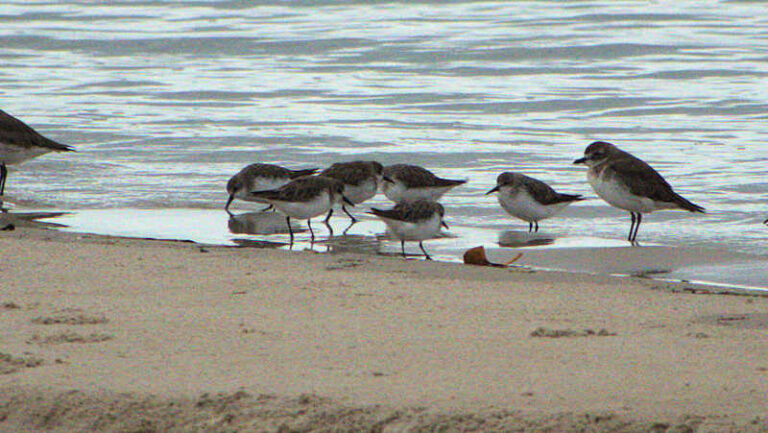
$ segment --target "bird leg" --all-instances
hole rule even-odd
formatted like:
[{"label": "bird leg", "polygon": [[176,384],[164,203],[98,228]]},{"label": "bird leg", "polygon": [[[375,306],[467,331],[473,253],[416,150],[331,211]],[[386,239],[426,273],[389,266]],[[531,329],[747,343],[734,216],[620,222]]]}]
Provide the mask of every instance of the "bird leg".
[{"label": "bird leg", "polygon": [[4,190],[8,171],[7,170],[6,164],[3,162],[4,163],[0,163],[0,196],[4,196]]},{"label": "bird leg", "polygon": [[636,242],[636,238],[639,230],[639,227],[642,221],[642,215],[641,213],[637,213],[637,222],[635,226],[635,229],[634,234],[632,237],[632,242]]},{"label": "bird leg", "polygon": [[422,252],[424,253],[426,260],[432,260],[432,259],[429,255],[424,248],[423,243],[421,240],[419,243],[419,246]]},{"label": "bird leg", "polygon": [[351,220],[353,224],[359,221],[346,209],[345,205],[342,205],[342,209]]},{"label": "bird leg", "polygon": [[286,216],[286,220],[289,231],[290,237],[290,244],[292,245],[294,240],[294,236],[290,221],[290,216]]}]

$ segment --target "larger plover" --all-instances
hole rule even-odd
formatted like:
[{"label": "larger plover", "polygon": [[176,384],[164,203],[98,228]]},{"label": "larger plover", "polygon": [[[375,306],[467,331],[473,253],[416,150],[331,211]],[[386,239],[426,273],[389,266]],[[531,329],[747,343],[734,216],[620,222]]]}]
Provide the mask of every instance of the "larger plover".
[{"label": "larger plover", "polygon": [[[375,161],[351,161],[349,162],[341,162],[335,163],[328,168],[322,171],[319,175],[336,179],[340,181],[344,184],[344,196],[356,205],[364,202],[374,197],[378,191],[379,186],[383,178],[383,165]],[[350,218],[354,224],[358,220],[347,210],[345,205],[342,202],[342,209]],[[328,221],[334,211],[331,208],[325,221]]]},{"label": "larger plover", "polygon": [[498,200],[503,209],[509,214],[529,223],[529,232],[534,231],[538,232],[538,221],[554,216],[570,204],[585,199],[580,195],[558,193],[547,184],[541,181],[519,173],[511,172],[504,172],[497,177],[497,185],[485,194],[498,193]]},{"label": "larger plover", "polygon": [[237,198],[245,201],[266,203],[266,201],[251,194],[253,191],[272,190],[276,189],[288,183],[292,180],[300,177],[314,174],[319,169],[315,168],[296,170],[292,170],[277,165],[260,163],[255,163],[245,167],[228,181],[226,189],[229,196],[225,206],[225,210],[229,211],[229,207],[233,200]]},{"label": "larger plover", "polygon": [[59,143],[43,136],[20,120],[0,109],[0,196],[3,196],[8,173],[6,165],[16,164],[52,151],[64,152],[75,150],[71,146]]},{"label": "larger plover", "polygon": [[632,219],[628,240],[634,243],[641,223],[643,214],[665,209],[680,209],[692,212],[704,212],[704,208],[689,201],[673,191],[668,182],[655,170],[643,161],[607,142],[599,141],[590,144],[585,150],[584,157],[575,160],[573,164],[586,164],[589,168],[587,174],[588,181],[597,195],[613,206],[630,212]]},{"label": "larger plover", "polygon": [[253,191],[252,194],[256,197],[264,200],[286,216],[286,221],[289,229],[291,244],[294,238],[290,222],[291,218],[300,219],[306,219],[311,235],[311,240],[314,241],[315,237],[310,223],[311,218],[327,213],[334,204],[341,202],[354,206],[344,195],[344,184],[338,180],[321,176],[304,176],[296,179],[275,190],[259,191]]},{"label": "larger plover", "polygon": [[396,203],[406,200],[410,200],[423,199],[435,201],[439,200],[446,192],[455,187],[466,183],[466,180],[455,180],[440,178],[421,166],[402,164],[396,164],[384,167],[383,175],[386,179],[382,182],[382,191],[386,197]]},{"label": "larger plover", "polygon": [[433,201],[422,199],[401,201],[391,209],[382,209],[372,208],[370,213],[378,217],[384,221],[392,235],[401,241],[401,252],[405,258],[405,241],[418,241],[420,248],[428,261],[432,259],[423,247],[423,240],[438,237],[442,226],[448,229],[448,225],[443,220],[445,211],[442,205]]}]

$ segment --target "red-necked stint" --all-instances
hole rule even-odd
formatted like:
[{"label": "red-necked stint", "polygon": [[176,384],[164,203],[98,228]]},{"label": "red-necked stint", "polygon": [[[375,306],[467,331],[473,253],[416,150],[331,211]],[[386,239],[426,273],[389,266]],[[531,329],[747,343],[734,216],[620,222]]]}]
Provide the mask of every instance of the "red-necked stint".
[{"label": "red-necked stint", "polygon": [[296,170],[292,170],[276,165],[270,164],[256,163],[247,166],[237,173],[228,181],[226,189],[229,196],[224,209],[228,211],[229,207],[233,200],[237,198],[244,201],[266,203],[266,201],[256,197],[250,193],[258,191],[274,190],[288,183],[292,180],[300,177],[314,174],[319,169],[315,168]]},{"label": "red-necked stint", "polygon": [[406,200],[427,199],[425,200],[437,201],[447,192],[456,186],[461,185],[467,182],[466,180],[455,180],[439,178],[428,170],[420,166],[403,164],[396,164],[384,167],[383,172],[384,180],[382,184],[382,191],[388,199],[396,203]]},{"label": "red-necked stint", "polygon": [[529,223],[529,232],[533,231],[538,232],[538,221],[554,216],[570,204],[584,199],[581,195],[565,194],[557,192],[547,184],[534,178],[516,172],[504,172],[497,177],[497,185],[485,194],[498,193],[498,200],[503,209],[511,215]]},{"label": "red-necked stint", "polygon": [[678,195],[663,177],[647,163],[607,142],[598,141],[590,144],[586,149],[583,158],[575,160],[573,164],[584,164],[588,165],[587,178],[595,193],[611,205],[630,212],[632,219],[628,240],[634,243],[641,223],[643,214],[665,209],[678,209],[703,213],[705,209]]},{"label": "red-necked stint", "polygon": [[372,208],[370,213],[380,218],[387,226],[391,234],[401,242],[401,252],[405,258],[405,241],[418,241],[420,248],[428,261],[432,259],[423,247],[423,240],[439,237],[441,226],[448,229],[448,225],[443,220],[445,212],[443,206],[437,202],[423,199],[401,201],[391,209],[380,209]]},{"label": "red-necked stint", "polygon": [[[383,165],[375,161],[352,161],[350,162],[341,162],[335,163],[328,168],[322,171],[319,175],[336,179],[340,181],[344,184],[344,196],[356,205],[364,202],[374,197],[378,191],[383,179]],[[342,209],[350,218],[353,224],[358,220],[347,210],[345,205],[342,202]],[[327,215],[326,222],[330,219],[334,209],[331,209]]]},{"label": "red-necked stint", "polygon": [[321,176],[304,176],[291,181],[278,189],[263,191],[253,191],[252,194],[257,198],[262,199],[274,206],[277,210],[286,215],[286,220],[289,229],[291,244],[294,237],[290,222],[290,218],[301,219],[306,219],[311,235],[311,240],[314,241],[315,237],[310,222],[311,218],[327,213],[335,203],[345,203],[354,206],[344,195],[344,184],[337,180]]}]

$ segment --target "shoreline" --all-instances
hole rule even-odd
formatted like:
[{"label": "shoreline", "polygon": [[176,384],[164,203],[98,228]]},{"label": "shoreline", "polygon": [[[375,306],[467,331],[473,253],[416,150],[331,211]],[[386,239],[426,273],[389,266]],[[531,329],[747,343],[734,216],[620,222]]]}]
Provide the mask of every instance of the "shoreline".
[{"label": "shoreline", "polygon": [[[718,246],[677,246],[644,242],[640,247],[630,245],[624,240],[595,237],[467,227],[454,224],[449,232],[442,233],[443,237],[424,243],[437,261],[461,263],[464,251],[483,245],[490,261],[504,263],[521,254],[515,265],[541,271],[558,271],[596,275],[635,276],[651,278],[661,281],[692,282],[737,290],[768,291],[768,256],[741,252]],[[0,215],[0,227],[4,220],[67,232],[138,239],[194,242],[202,245],[280,249],[287,251],[309,250],[324,253],[347,253],[369,255],[399,256],[399,243],[393,242],[383,234],[384,226],[376,218],[364,219],[350,226],[345,218],[334,218],[332,237],[323,224],[314,227],[319,232],[318,241],[311,245],[306,238],[306,226],[298,224],[293,228],[298,235],[293,248],[288,249],[288,236],[284,218],[276,213],[248,212],[227,215],[216,209],[132,209],[128,208],[63,211],[31,211]],[[415,243],[408,242],[405,249],[416,258],[422,256]]]},{"label": "shoreline", "polygon": [[[73,233],[23,226],[0,234],[0,310],[2,367],[13,372],[0,375],[1,407],[0,425],[63,431],[102,422],[104,431],[119,431],[138,419],[160,427],[167,417],[190,423],[180,431],[200,431],[208,397],[230,427],[275,421],[261,411],[264,405],[278,405],[285,415],[272,431],[279,431],[280,425],[346,428],[349,432],[380,425],[383,431],[410,431],[443,424],[448,431],[514,429],[545,431],[554,425],[564,432],[586,427],[599,431],[665,431],[679,426],[738,426],[739,431],[768,431],[764,402],[768,397],[768,320],[766,295],[724,291],[738,296],[722,296],[723,288],[631,277],[617,277],[511,268],[501,269],[371,255],[206,246],[185,242],[143,240]],[[106,415],[134,411],[134,416],[104,421]],[[44,413],[54,417],[40,427]],[[166,412],[171,402],[178,412]]]}]

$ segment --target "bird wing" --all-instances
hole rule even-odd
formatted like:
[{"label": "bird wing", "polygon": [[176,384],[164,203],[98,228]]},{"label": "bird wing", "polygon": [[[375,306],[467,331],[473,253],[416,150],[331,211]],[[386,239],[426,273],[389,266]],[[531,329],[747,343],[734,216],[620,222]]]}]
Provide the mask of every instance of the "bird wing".
[{"label": "bird wing", "polygon": [[544,182],[533,178],[528,177],[524,184],[526,189],[532,197],[534,197],[537,201],[543,205],[548,205],[571,201],[575,201],[583,199],[581,195],[562,194],[555,191],[554,189]]},{"label": "bird wing", "polygon": [[399,221],[415,223],[432,217],[434,213],[439,211],[439,204],[422,200],[412,202],[401,202],[391,209],[386,210],[382,209],[372,208],[371,213],[380,217]]},{"label": "bird wing", "polygon": [[626,158],[615,161],[608,166],[608,170],[622,174],[616,178],[625,185],[631,193],[638,196],[647,197],[655,201],[668,202],[674,202],[677,195],[667,181],[654,169],[642,160],[633,157],[631,158]]},{"label": "bird wing", "polygon": [[40,134],[20,120],[0,109],[0,142],[26,148],[31,147],[40,147],[58,151],[74,151],[74,148],[68,145],[62,144],[47,138]]},{"label": "bird wing", "polygon": [[396,178],[405,184],[405,186],[410,188],[425,187],[439,187],[459,185],[465,183],[467,180],[455,180],[439,178],[428,170],[420,166],[410,165],[395,164],[384,169],[384,174],[391,178]]}]

